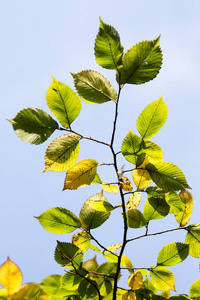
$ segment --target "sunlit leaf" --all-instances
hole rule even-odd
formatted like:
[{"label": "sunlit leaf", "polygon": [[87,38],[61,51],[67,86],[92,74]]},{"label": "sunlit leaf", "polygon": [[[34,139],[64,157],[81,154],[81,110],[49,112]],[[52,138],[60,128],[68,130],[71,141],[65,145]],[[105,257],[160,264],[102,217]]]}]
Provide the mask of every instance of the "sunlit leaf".
[{"label": "sunlit leaf", "polygon": [[148,187],[152,180],[150,176],[148,171],[143,169],[134,169],[132,172],[132,174],[133,180],[137,188],[137,190],[143,190],[147,187]]},{"label": "sunlit leaf", "polygon": [[132,289],[130,290],[135,290],[139,289],[143,282],[143,278],[141,272],[139,271],[137,271],[132,274],[130,276],[128,280],[128,286]]},{"label": "sunlit leaf", "polygon": [[95,71],[89,70],[85,70],[87,71],[82,71],[76,74],[71,73],[74,79],[75,86],[78,92],[80,97],[85,101],[89,103],[98,104],[100,104],[108,101],[113,100],[113,101],[117,99],[117,93],[106,78],[99,73]]},{"label": "sunlit leaf", "polygon": [[0,268],[0,284],[7,290],[7,294],[10,295],[16,292],[21,287],[22,281],[22,274],[18,266],[13,262],[8,257],[6,262],[1,265]]},{"label": "sunlit leaf", "polygon": [[112,282],[111,284],[110,280],[106,279],[104,280],[102,280],[102,282],[99,287],[100,294],[102,297],[106,297],[107,295],[111,293],[112,289]]},{"label": "sunlit leaf", "polygon": [[146,141],[142,143],[141,148],[141,153],[146,155],[146,156],[151,164],[152,161],[152,163],[156,162],[163,161],[163,152],[161,148],[156,144],[150,141]]},{"label": "sunlit leaf", "polygon": [[181,243],[175,242],[177,243],[172,243],[165,246],[161,249],[157,258],[157,265],[166,266],[172,266],[181,262],[186,259],[189,253],[189,245]]},{"label": "sunlit leaf", "polygon": [[86,232],[84,231],[80,231],[82,232],[75,233],[72,238],[72,243],[80,248],[82,252],[86,252],[88,250],[90,243],[91,236]]},{"label": "sunlit leaf", "polygon": [[122,65],[123,47],[120,42],[120,37],[118,33],[115,28],[111,26],[106,24],[100,19],[100,26],[98,34],[95,41],[95,55],[97,63],[101,66],[108,69],[115,69],[119,71],[121,69]]},{"label": "sunlit leaf", "polygon": [[122,247],[122,244],[120,243],[118,244],[117,244],[107,247],[107,250],[110,250],[108,251],[104,251],[104,254],[109,252],[109,251],[114,252]]},{"label": "sunlit leaf", "polygon": [[22,286],[19,291],[12,295],[9,299],[14,300],[23,300],[21,299],[31,300],[35,299],[40,300],[49,300],[49,295],[47,295],[39,285],[35,283],[27,283]]},{"label": "sunlit leaf", "polygon": [[100,249],[96,246],[92,244],[91,243],[89,247],[91,247],[89,248],[98,253],[102,253]]},{"label": "sunlit leaf", "polygon": [[47,140],[56,129],[58,129],[58,124],[52,117],[42,110],[40,109],[27,108],[22,110],[11,120],[8,121],[13,125],[13,129],[20,139],[28,143],[37,145],[42,143]]},{"label": "sunlit leaf", "polygon": [[121,151],[126,160],[134,164],[136,164],[138,154],[141,149],[141,147],[142,139],[133,133],[132,132],[130,129],[129,132],[122,142]]},{"label": "sunlit leaf", "polygon": [[79,98],[75,92],[69,87],[53,78],[53,79],[52,83],[47,91],[46,98],[47,103],[50,109],[54,114],[62,125],[62,126],[66,128],[70,128],[70,124],[76,119],[80,112],[81,108],[81,102]]},{"label": "sunlit leaf", "polygon": [[78,158],[79,152],[79,144],[80,136],[72,133],[68,133],[55,139],[48,147],[46,151],[45,158],[45,167],[44,172],[46,171],[50,171],[61,172],[66,171],[72,166],[75,164]]},{"label": "sunlit leaf", "polygon": [[187,227],[187,233],[185,241],[186,244],[189,244],[189,254],[194,257],[200,257],[200,225],[198,224],[196,225],[191,225]]},{"label": "sunlit leaf", "polygon": [[[151,41],[144,41],[139,43],[135,45],[129,50],[124,55],[122,60],[123,64],[123,68],[121,72],[121,78],[120,83],[123,84],[127,83],[132,84],[142,84],[149,81],[154,79],[156,77],[160,70],[162,62],[162,55],[161,50],[159,46],[159,42],[160,36],[156,39]],[[119,83],[119,76],[117,76],[117,80]]]},{"label": "sunlit leaf", "polygon": [[167,107],[164,101],[162,96],[161,98],[155,101],[150,104],[144,109],[140,115],[137,120],[137,128],[143,140],[148,140],[158,132],[164,124],[167,118]]},{"label": "sunlit leaf", "polygon": [[63,277],[59,275],[52,275],[45,278],[40,285],[45,292],[49,295],[53,295],[59,297],[67,296],[72,294],[72,291],[67,291],[71,289],[68,288],[65,288],[62,282],[62,279],[64,276]]},{"label": "sunlit leaf", "polygon": [[102,182],[98,173],[96,173],[94,178],[92,182],[90,183],[95,184],[101,184]]},{"label": "sunlit leaf", "polygon": [[141,288],[143,288],[152,292],[152,294],[158,295],[157,294],[157,290],[150,280],[149,281],[148,277],[146,277],[141,286]]},{"label": "sunlit leaf", "polygon": [[121,181],[120,179],[120,184],[121,188],[125,191],[132,191],[133,187],[131,182],[127,177],[123,176],[122,179]]},{"label": "sunlit leaf", "polygon": [[107,192],[116,194],[119,190],[120,189],[116,186],[111,184],[108,184],[104,182],[103,181],[102,186],[103,190]]},{"label": "sunlit leaf", "polygon": [[128,227],[133,228],[139,228],[145,226],[147,222],[146,221],[143,215],[140,211],[136,209],[131,209],[133,210],[128,210],[126,213],[127,219],[127,223]]},{"label": "sunlit leaf", "polygon": [[109,212],[115,209],[114,208],[108,201],[99,200],[93,201],[89,199],[89,200],[86,201],[85,204],[89,205],[92,209],[97,211],[104,212]]},{"label": "sunlit leaf", "polygon": [[80,220],[70,211],[64,208],[58,207],[54,208],[52,208],[48,210],[43,213],[38,217],[36,217],[39,221],[43,228],[50,232],[54,233],[59,234],[69,233],[72,232],[78,228],[82,227],[81,226]]},{"label": "sunlit leaf", "polygon": [[90,185],[93,180],[95,176],[98,163],[93,159],[86,159],[80,161],[76,164],[71,167],[67,172],[65,179],[64,186],[63,190],[68,189],[74,190],[85,186]]},{"label": "sunlit leaf", "polygon": [[161,195],[162,196],[158,196],[150,197],[146,200],[144,208],[143,214],[146,220],[151,220],[160,219],[164,217],[169,213],[169,208],[170,210],[168,203],[165,201],[165,197]]},{"label": "sunlit leaf", "polygon": [[[83,279],[83,277],[77,274],[69,273],[70,272],[66,273],[63,277],[62,275],[62,286],[66,287],[65,288],[65,289],[73,291],[77,290],[78,290],[78,289],[80,283]],[[86,275],[86,271],[85,274],[83,275]],[[78,293],[78,291],[77,291],[77,295]]]},{"label": "sunlit leaf", "polygon": [[152,283],[156,288],[163,291],[170,290],[176,291],[175,288],[175,280],[174,276],[172,272],[166,268],[162,266],[156,266],[158,267],[151,268],[150,271],[150,275]]},{"label": "sunlit leaf", "polygon": [[189,221],[192,215],[193,207],[193,198],[191,194],[186,190],[184,189],[179,192],[179,196],[184,206],[184,208],[181,223],[180,221],[180,226],[185,226]]},{"label": "sunlit leaf", "polygon": [[177,222],[180,224],[182,221],[185,209],[184,206],[184,204],[177,193],[173,192],[168,194],[167,194],[165,198],[167,202],[170,207],[170,213],[173,213],[175,217]]},{"label": "sunlit leaf", "polygon": [[121,296],[123,297],[119,299],[126,300],[136,300],[137,299],[136,296],[135,292],[134,292],[130,290],[126,292]]},{"label": "sunlit leaf", "polygon": [[175,165],[171,163],[165,162],[160,162],[152,164],[151,163],[146,165],[145,168],[149,173],[152,179],[157,185],[159,187],[163,189],[163,190],[170,191],[180,190],[184,188],[190,188],[190,187],[187,183],[186,179],[182,171]]},{"label": "sunlit leaf", "polygon": [[77,269],[80,265],[83,257],[83,255],[81,251],[77,246],[70,243],[61,242],[57,241],[57,248],[56,246],[54,257],[56,262],[61,265],[71,265],[72,260],[74,265]]},{"label": "sunlit leaf", "polygon": [[134,192],[129,198],[127,203],[126,206],[128,210],[137,208],[139,206],[141,199],[141,193],[137,192]]},{"label": "sunlit leaf", "polygon": [[[92,271],[97,270],[95,269],[99,266],[98,265],[96,258],[96,254],[93,258],[86,261],[82,263],[82,267],[88,271]],[[91,247],[91,244],[90,245]]]},{"label": "sunlit leaf", "polygon": [[200,278],[194,282],[193,283],[190,288],[190,295],[192,298],[193,299],[197,299],[195,298],[199,299],[200,295]]}]

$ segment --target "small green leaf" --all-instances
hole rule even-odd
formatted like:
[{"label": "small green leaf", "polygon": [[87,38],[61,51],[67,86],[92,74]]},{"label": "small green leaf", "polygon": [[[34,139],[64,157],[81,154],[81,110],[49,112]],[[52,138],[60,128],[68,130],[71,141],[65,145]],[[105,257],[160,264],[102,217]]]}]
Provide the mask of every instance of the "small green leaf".
[{"label": "small green leaf", "polygon": [[58,129],[58,124],[52,117],[42,110],[38,109],[29,108],[21,110],[12,120],[8,121],[13,125],[13,129],[20,139],[28,143],[38,145],[42,143],[47,140],[56,129]]},{"label": "small green leaf", "polygon": [[85,186],[90,185],[93,180],[95,176],[98,163],[93,159],[86,159],[80,161],[76,164],[71,167],[67,172],[65,179],[64,186],[63,190],[68,189],[74,190]]},{"label": "small green leaf", "polygon": [[38,217],[36,217],[39,221],[43,228],[50,232],[54,233],[59,234],[69,233],[72,232],[78,228],[82,227],[81,226],[80,220],[70,211],[64,208],[58,207],[54,208],[52,208],[48,210],[43,213]]},{"label": "small green leaf", "polygon": [[172,290],[175,291],[175,280],[174,276],[172,272],[166,268],[162,266],[156,266],[158,267],[151,268],[150,271],[150,275],[152,283],[156,288],[162,291]]},{"label": "small green leaf", "polygon": [[80,231],[82,232],[78,232],[73,235],[72,239],[72,243],[80,248],[82,252],[86,252],[88,249],[90,245],[90,240],[91,238],[90,234],[89,234],[85,231]]},{"label": "small green leaf", "polygon": [[142,139],[133,133],[132,132],[130,129],[129,132],[122,142],[121,151],[126,160],[127,160],[135,165],[137,160],[137,154],[138,156],[141,149],[141,147]]},{"label": "small green leaf", "polygon": [[[123,68],[121,72],[121,77],[120,84],[126,84],[124,83],[135,84],[142,84],[149,81],[154,79],[156,77],[160,70],[162,62],[162,55],[161,50],[159,46],[159,42],[160,36],[158,38],[152,41],[144,41],[137,44],[127,51],[124,56],[122,61],[123,63]],[[117,80],[119,83],[119,76],[117,76]]]},{"label": "small green leaf", "polygon": [[167,107],[163,100],[163,96],[161,98],[155,101],[150,104],[144,109],[140,115],[137,120],[137,128],[143,140],[147,140],[154,136],[161,128],[164,124],[167,118]]},{"label": "small green leaf", "polygon": [[90,200],[88,200],[84,203],[87,204],[94,210],[102,212],[109,212],[113,210],[114,210],[114,208],[108,201],[104,201],[100,200],[93,201],[89,199]]},{"label": "small green leaf", "polygon": [[184,189],[179,192],[179,196],[184,206],[184,208],[182,218],[180,224],[181,227],[186,225],[189,221],[192,215],[193,209],[193,198],[191,194],[186,190]]},{"label": "small green leaf", "polygon": [[102,182],[98,173],[96,173],[94,178],[92,182],[90,183],[95,184],[101,184]]},{"label": "small green leaf", "polygon": [[54,253],[55,260],[58,264],[63,265],[71,265],[71,263],[72,261],[74,265],[77,269],[79,267],[83,258],[83,255],[80,249],[76,246],[70,243],[61,242],[57,241],[57,246],[55,250],[55,255]]},{"label": "small green leaf", "polygon": [[192,298],[193,299],[198,298],[199,300],[200,294],[200,278],[197,280],[191,285],[190,290],[190,295]]},{"label": "small green leaf", "polygon": [[80,97],[85,101],[89,103],[98,104],[100,104],[111,100],[115,101],[117,98],[117,93],[106,78],[99,73],[95,71],[89,70],[85,70],[87,71],[82,71],[76,74],[71,73],[74,79],[75,86],[78,92]]},{"label": "small green leaf", "polygon": [[169,212],[169,206],[165,200],[165,197],[163,196],[159,196],[155,197],[150,197],[146,200],[143,214],[145,219],[147,220],[151,220],[160,219],[166,216]]},{"label": "small green leaf", "polygon": [[189,254],[194,257],[200,257],[200,224],[195,224],[187,227],[187,230],[188,232],[186,236],[185,243],[188,244],[189,244]]},{"label": "small green leaf", "polygon": [[164,266],[172,266],[181,262],[186,259],[189,253],[189,245],[181,243],[176,243],[176,242],[167,245],[163,247],[159,253],[157,260],[157,265]]},{"label": "small green leaf", "polygon": [[112,284],[110,280],[106,279],[104,280],[102,280],[101,284],[99,286],[100,295],[103,297],[109,296],[107,295],[110,294],[112,290]]},{"label": "small green leaf", "polygon": [[120,37],[118,33],[115,28],[111,26],[106,24],[100,19],[100,26],[98,34],[95,41],[95,55],[97,63],[101,66],[108,69],[116,69],[119,73],[119,71],[122,67],[123,46],[121,45],[120,41]]},{"label": "small green leaf", "polygon": [[143,215],[139,210],[135,209],[131,209],[126,212],[127,219],[127,223],[128,227],[133,228],[140,228],[146,225],[147,222],[146,221]]},{"label": "small green leaf", "polygon": [[149,173],[152,179],[157,185],[159,187],[164,190],[168,191],[172,191],[179,190],[186,188],[190,188],[190,187],[187,183],[186,179],[183,173],[176,165],[166,162],[159,162],[157,163],[151,164],[151,163],[146,165],[145,168]]},{"label": "small green leaf", "polygon": [[67,170],[76,163],[79,153],[79,144],[80,136],[73,133],[68,133],[55,139],[48,147],[46,151],[45,158],[45,168],[43,172],[48,171],[62,172]]},{"label": "small green leaf", "polygon": [[62,125],[66,128],[70,128],[70,124],[76,119],[80,112],[81,108],[81,102],[79,98],[75,92],[69,87],[53,78],[53,81],[48,90],[47,89],[46,100],[50,110],[52,111]]}]

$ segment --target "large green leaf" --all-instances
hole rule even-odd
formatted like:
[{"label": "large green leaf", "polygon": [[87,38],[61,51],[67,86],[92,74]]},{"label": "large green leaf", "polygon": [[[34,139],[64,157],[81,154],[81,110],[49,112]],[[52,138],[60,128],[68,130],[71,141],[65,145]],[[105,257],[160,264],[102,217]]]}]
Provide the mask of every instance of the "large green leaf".
[{"label": "large green leaf", "polygon": [[65,288],[62,283],[62,277],[59,275],[52,275],[45,278],[40,285],[41,288],[49,295],[53,295],[58,297],[62,297],[73,294],[77,294],[75,292],[73,293],[69,288]]},{"label": "large green leaf", "polygon": [[174,288],[175,283],[175,279],[173,273],[169,270],[166,268],[162,266],[156,266],[158,267],[151,268],[150,271],[150,275],[152,283],[157,289],[164,291],[170,290],[174,290],[175,292],[175,286]]},{"label": "large green leaf", "polygon": [[54,207],[56,208],[51,208],[43,213],[38,217],[36,217],[39,221],[43,228],[50,232],[58,234],[68,233],[72,232],[78,228],[82,227],[81,226],[80,220],[70,211],[64,208],[58,207]]},{"label": "large green leaf", "polygon": [[65,179],[64,186],[63,190],[68,189],[74,190],[91,184],[95,176],[98,163],[93,159],[86,159],[80,161],[76,164],[71,167],[67,172]]},{"label": "large green leaf", "polygon": [[15,132],[18,136],[19,138],[28,143],[37,145],[42,143],[48,139],[55,130],[56,129],[58,129],[58,124],[52,117],[42,110],[38,109],[28,108],[20,111],[13,119],[8,121],[13,125],[13,128]]},{"label": "large green leaf", "polygon": [[[154,79],[158,74],[161,67],[162,61],[162,55],[161,50],[159,46],[159,42],[160,36],[158,38],[152,41],[144,41],[137,44],[130,49],[125,54],[122,60],[123,64],[123,68],[121,72],[121,78],[120,83],[123,84],[127,83],[132,84],[142,84],[149,81]],[[116,77],[119,83],[119,76]]]},{"label": "large green leaf", "polygon": [[149,161],[160,162],[158,161],[163,161],[163,152],[162,150],[157,144],[150,141],[146,141],[142,143],[141,148],[141,153],[144,153],[149,159]]},{"label": "large green leaf", "polygon": [[80,265],[83,258],[83,255],[80,249],[76,246],[70,243],[61,242],[57,241],[57,246],[55,250],[54,257],[56,262],[61,265],[73,265],[76,267],[74,268],[79,268]]},{"label": "large green leaf", "polygon": [[97,104],[103,103],[111,100],[115,101],[117,98],[117,93],[106,78],[99,73],[95,71],[89,70],[85,70],[87,71],[82,71],[76,74],[71,73],[74,79],[75,86],[79,94],[82,99],[83,100],[90,103]]},{"label": "large green leaf", "polygon": [[163,189],[163,190],[170,191],[180,190],[186,188],[190,188],[190,187],[187,183],[186,179],[182,171],[175,165],[171,163],[165,162],[160,162],[152,164],[151,163],[146,165],[145,168],[149,173],[152,179],[157,185],[159,187]]},{"label": "large green leaf", "polygon": [[100,19],[100,26],[98,34],[95,41],[95,55],[97,63],[101,66],[108,69],[115,69],[119,72],[122,67],[123,46],[121,44],[119,35],[115,28],[111,26],[106,24]]},{"label": "large green leaf", "polygon": [[172,266],[181,262],[186,259],[189,253],[189,246],[190,245],[176,242],[167,245],[162,248],[158,255],[157,260],[157,265],[164,266]]},{"label": "large green leaf", "polygon": [[162,96],[161,98],[155,101],[150,104],[144,109],[140,115],[137,120],[137,128],[143,140],[147,140],[154,136],[161,128],[164,124],[167,118],[167,107],[164,101]]},{"label": "large green leaf", "polygon": [[133,228],[140,228],[146,225],[147,222],[146,221],[143,215],[139,210],[135,209],[131,209],[126,212],[127,219],[127,223],[128,227]]},{"label": "large green leaf", "polygon": [[113,210],[114,210],[114,208],[107,200],[104,196],[103,191],[91,197],[84,203],[88,205],[94,210],[104,212],[109,212]]},{"label": "large green leaf", "polygon": [[198,225],[191,225],[187,227],[187,229],[188,233],[187,233],[185,241],[186,244],[189,244],[189,254],[194,257],[200,257],[200,224],[196,224]]},{"label": "large green leaf", "polygon": [[129,132],[122,142],[121,151],[126,160],[127,160],[135,165],[137,160],[137,155],[138,155],[141,149],[141,147],[142,139],[136,135],[130,130],[129,131]]},{"label": "large green leaf", "polygon": [[87,230],[93,229],[98,227],[102,225],[109,217],[110,216],[110,212],[109,211],[107,212],[97,211],[92,208],[87,204],[84,204],[80,212],[80,215],[79,215],[82,227]]},{"label": "large green leaf", "polygon": [[193,283],[190,288],[190,295],[192,299],[199,299],[200,295],[200,278],[194,282]]},{"label": "large green leaf", "polygon": [[184,205],[180,198],[176,192],[172,192],[168,194],[167,194],[165,199],[170,207],[170,213],[173,213],[177,221],[180,225],[183,219],[184,209]]},{"label": "large green leaf", "polygon": [[53,82],[52,83],[47,91],[46,98],[47,103],[50,109],[54,114],[62,125],[66,128],[70,128],[70,124],[76,119],[80,112],[81,108],[81,102],[79,98],[75,92],[69,87],[53,78]]},{"label": "large green leaf", "polygon": [[80,136],[76,134],[72,133],[68,133],[55,139],[48,147],[46,151],[45,158],[45,168],[43,172],[48,171],[52,171],[59,172],[66,171],[72,166],[75,164],[78,158],[79,152],[79,144]]},{"label": "large green leaf", "polygon": [[165,197],[163,196],[158,196],[156,197],[150,197],[146,200],[143,214],[145,219],[148,220],[160,219],[166,216],[169,212],[169,206],[165,200]]}]

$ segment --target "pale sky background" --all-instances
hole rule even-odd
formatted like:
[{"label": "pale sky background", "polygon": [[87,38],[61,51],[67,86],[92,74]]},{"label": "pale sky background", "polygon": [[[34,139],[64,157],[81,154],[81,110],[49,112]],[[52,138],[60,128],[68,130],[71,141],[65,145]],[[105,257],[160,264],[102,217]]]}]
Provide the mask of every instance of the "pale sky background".
[{"label": "pale sky background", "polygon": [[[57,241],[71,241],[72,234],[56,235],[45,231],[34,217],[52,207],[65,207],[78,215],[83,203],[92,195],[100,192],[100,187],[94,186],[74,191],[62,191],[65,173],[42,172],[44,168],[44,157],[45,151],[50,142],[63,133],[55,132],[44,144],[37,146],[27,144],[19,139],[14,132],[10,123],[5,119],[12,119],[21,109],[29,107],[40,108],[52,115],[45,101],[45,94],[51,82],[51,75],[75,89],[70,72],[76,73],[82,70],[92,69],[102,73],[117,90],[114,71],[103,69],[96,63],[94,55],[94,41],[99,28],[99,16],[106,23],[116,27],[121,37],[121,41],[126,51],[136,43],[143,40],[154,39],[161,33],[160,43],[163,53],[163,66],[156,79],[143,85],[126,85],[121,93],[119,121],[115,146],[116,151],[120,150],[122,139],[127,135],[129,128],[136,134],[136,120],[142,110],[150,103],[163,95],[169,111],[168,120],[162,129],[152,140],[163,148],[164,160],[176,164],[184,173],[191,187],[194,200],[194,212],[190,223],[200,223],[199,151],[200,107],[199,103],[200,87],[199,81],[200,59],[199,53],[200,43],[200,0],[132,0],[116,1],[38,0],[0,0],[0,22],[1,44],[0,52],[1,70],[0,80],[1,84],[1,173],[0,230],[1,249],[0,254],[0,264],[4,262],[8,255],[23,270],[24,282],[40,282],[46,277],[52,274],[64,274],[64,270],[54,260],[54,251]],[[85,135],[109,142],[113,123],[113,102],[95,106],[84,103],[81,114],[73,124],[73,129]],[[136,267],[149,267],[155,265],[158,253],[164,245],[174,242],[184,242],[186,233],[182,231],[157,237],[142,239],[127,246],[126,253]],[[170,268],[176,277],[176,288],[179,293],[188,293],[192,283],[200,277],[199,260],[189,256],[183,263]],[[101,228],[93,230],[93,234],[106,246],[122,242],[122,225],[121,211],[114,211],[109,220]],[[92,158],[100,162],[112,162],[109,152],[103,147],[87,141],[81,141],[79,159]],[[178,226],[173,215],[150,223],[150,232]],[[113,181],[112,168],[100,167],[99,173],[103,181]],[[114,205],[119,204],[118,196],[104,193],[108,200]],[[144,228],[140,230],[129,229],[129,237],[144,234]],[[126,169],[131,165],[121,157],[118,166],[125,164]],[[125,284],[129,272],[125,272],[121,285]],[[85,260],[94,256],[94,251],[85,255]],[[98,263],[103,260],[98,256]]]}]

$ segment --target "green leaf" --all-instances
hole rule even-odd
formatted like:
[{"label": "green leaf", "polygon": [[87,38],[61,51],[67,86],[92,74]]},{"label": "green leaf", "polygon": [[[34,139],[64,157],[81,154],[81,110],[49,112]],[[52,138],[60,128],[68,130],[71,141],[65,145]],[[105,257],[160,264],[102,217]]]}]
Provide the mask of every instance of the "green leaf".
[{"label": "green leaf", "polygon": [[135,209],[131,209],[126,212],[127,219],[127,223],[128,227],[133,228],[140,228],[146,225],[147,222],[146,221],[143,215],[139,210]]},{"label": "green leaf", "polygon": [[45,168],[43,172],[48,171],[62,172],[67,170],[76,163],[79,153],[79,144],[80,136],[76,134],[72,133],[68,133],[55,139],[48,147],[46,151],[45,158]]},{"label": "green leaf", "polygon": [[88,230],[96,228],[100,226],[109,218],[110,214],[109,210],[108,212],[97,211],[91,208],[90,205],[86,204],[84,204],[80,212],[80,215],[79,215],[82,227],[86,230]]},{"label": "green leaf", "polygon": [[144,281],[143,282],[143,283],[140,288],[146,289],[150,291],[151,293],[156,295],[157,294],[157,290],[150,280],[146,277]]},{"label": "green leaf", "polygon": [[104,263],[99,266],[98,267],[96,270],[97,273],[100,273],[105,275],[110,276],[114,278],[115,278],[115,276],[117,269],[117,263],[105,262],[107,263]]},{"label": "green leaf", "polygon": [[90,245],[90,240],[91,238],[90,234],[89,234],[85,231],[80,231],[82,232],[78,232],[73,235],[72,239],[72,243],[80,248],[82,252],[86,252],[88,249]]},{"label": "green leaf", "polygon": [[150,197],[146,200],[143,214],[145,219],[147,220],[151,220],[160,219],[166,216],[169,212],[169,206],[165,200],[165,197],[163,196],[156,196],[158,197],[153,196],[155,197]]},{"label": "green leaf", "polygon": [[159,162],[157,163],[151,164],[151,163],[146,165],[145,168],[149,173],[152,179],[157,185],[159,187],[164,190],[168,191],[172,191],[179,190],[186,188],[190,188],[190,187],[187,183],[186,179],[183,173],[176,165],[166,162]]},{"label": "green leaf", "polygon": [[74,79],[75,86],[81,98],[88,103],[99,104],[112,100],[116,102],[117,97],[117,93],[106,78],[99,73],[95,71],[89,70],[85,70],[87,71],[82,71],[76,74],[71,73]]},{"label": "green leaf", "polygon": [[166,268],[162,266],[156,266],[158,267],[151,268],[150,271],[150,275],[152,283],[156,288],[162,291],[172,290],[175,291],[175,280],[174,276],[172,272]]},{"label": "green leaf", "polygon": [[101,284],[99,286],[100,295],[103,297],[109,296],[107,295],[110,294],[112,290],[112,285],[110,281],[111,280],[106,279],[104,280],[102,280]]},{"label": "green leaf", "polygon": [[193,198],[191,194],[191,193],[184,189],[179,192],[179,196],[183,204],[184,208],[180,224],[181,227],[186,225],[189,221],[192,215],[193,207]]},{"label": "green leaf", "polygon": [[[123,68],[121,72],[121,77],[120,84],[126,84],[124,83],[135,84],[142,84],[149,81],[154,79],[156,77],[160,70],[162,62],[162,55],[161,50],[159,46],[159,42],[160,36],[158,38],[152,41],[144,41],[137,44],[127,51],[124,56],[122,61],[123,63]],[[119,76],[117,76],[117,80],[119,83]]]},{"label": "green leaf", "polygon": [[130,129],[129,132],[122,142],[121,151],[126,160],[134,164],[136,164],[137,159],[137,155],[138,155],[141,148],[142,139],[133,133],[132,132]]},{"label": "green leaf", "polygon": [[73,265],[77,268],[79,267],[83,258],[83,255],[80,249],[76,246],[70,243],[61,242],[57,241],[57,248],[56,246],[54,257],[56,262],[61,265],[71,265],[71,262],[73,262]]},{"label": "green leaf", "polygon": [[68,189],[74,190],[85,186],[90,185],[93,180],[95,176],[98,163],[93,159],[86,159],[80,161],[76,164],[71,167],[67,172],[65,179],[64,186],[63,190]]},{"label": "green leaf", "polygon": [[95,201],[89,199],[84,203],[90,206],[93,210],[103,212],[109,212],[115,209],[114,208],[106,199],[106,201],[104,200],[93,200]]},{"label": "green leaf", "polygon": [[142,143],[141,147],[141,151],[142,155],[144,153],[149,159],[149,161],[156,162],[163,161],[163,152],[162,150],[157,144],[150,141],[146,141]]},{"label": "green leaf", "polygon": [[95,184],[101,184],[102,182],[98,173],[96,173],[94,178],[92,182],[90,183]]},{"label": "green leaf", "polygon": [[80,112],[81,108],[81,102],[79,98],[75,92],[69,87],[53,78],[53,82],[52,83],[47,91],[46,98],[47,103],[50,109],[54,114],[62,125],[66,128],[70,128],[71,123],[76,119]]},{"label": "green leaf", "polygon": [[21,110],[12,120],[8,121],[13,125],[13,129],[20,139],[28,143],[38,145],[42,143],[47,140],[56,129],[58,129],[58,124],[52,117],[42,110],[38,109],[29,108]]},{"label": "green leaf", "polygon": [[[62,277],[62,285],[68,290],[78,290],[79,285],[80,283],[83,279],[83,277],[79,276],[81,275],[70,273],[69,272],[67,273],[63,276]],[[86,276],[86,271],[85,274]]]},{"label": "green leaf", "polygon": [[71,289],[67,288],[69,289],[65,289],[61,283],[61,281],[62,277],[59,275],[52,275],[45,278],[40,285],[41,288],[49,295],[59,296],[62,297],[73,294],[72,293],[72,291],[67,291]]},{"label": "green leaf", "polygon": [[49,299],[46,297],[48,297],[47,295],[38,284],[34,283],[29,283],[25,284],[15,293],[11,295],[7,298],[5,299],[20,300],[24,299],[29,300],[40,300]]},{"label": "green leaf", "polygon": [[195,224],[187,227],[187,230],[188,232],[186,236],[185,243],[188,244],[189,244],[189,254],[194,257],[200,257],[200,224]]},{"label": "green leaf", "polygon": [[39,221],[43,228],[50,232],[54,233],[59,234],[69,233],[72,232],[78,228],[82,227],[81,226],[80,220],[70,211],[64,208],[58,207],[54,208],[52,208],[48,210],[43,213],[38,217],[36,217]]},{"label": "green leaf", "polygon": [[172,266],[181,262],[186,259],[189,253],[189,245],[181,243],[176,243],[176,242],[167,245],[163,247],[159,253],[157,260],[157,265],[164,266]]},{"label": "green leaf", "polygon": [[150,104],[144,109],[140,115],[137,120],[137,128],[143,140],[147,140],[154,136],[161,128],[164,124],[167,118],[167,107],[164,101],[162,96],[161,98],[155,101]]},{"label": "green leaf", "polygon": [[115,28],[111,26],[106,24],[100,19],[100,26],[98,34],[95,41],[95,55],[97,63],[101,66],[108,69],[116,69],[119,73],[119,71],[122,67],[123,46],[121,44],[119,35]]},{"label": "green leaf", "polygon": [[92,244],[91,243],[89,247],[91,247],[89,248],[98,253],[102,253],[100,249],[96,246]]},{"label": "green leaf", "polygon": [[168,194],[167,194],[165,198],[167,202],[170,207],[170,213],[173,213],[176,219],[176,220],[179,224],[181,223],[183,219],[184,209],[184,205],[180,198],[177,194],[178,193],[173,192]]},{"label": "green leaf", "polygon": [[193,298],[191,299],[199,298],[200,296],[200,278],[197,280],[191,285],[190,290],[190,296]]}]

